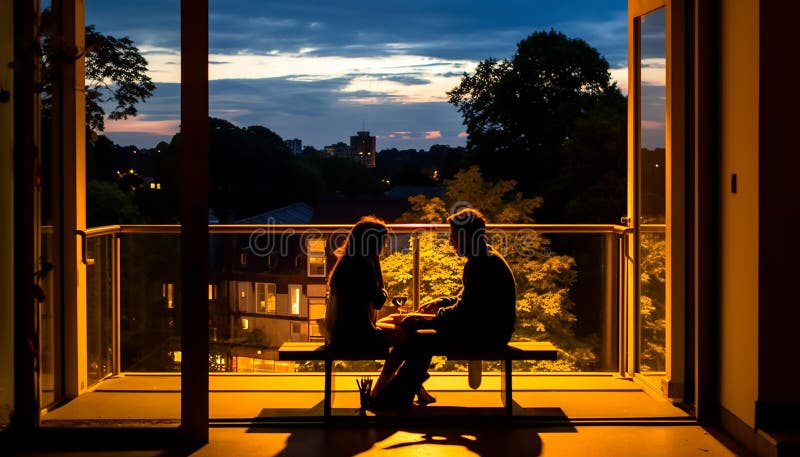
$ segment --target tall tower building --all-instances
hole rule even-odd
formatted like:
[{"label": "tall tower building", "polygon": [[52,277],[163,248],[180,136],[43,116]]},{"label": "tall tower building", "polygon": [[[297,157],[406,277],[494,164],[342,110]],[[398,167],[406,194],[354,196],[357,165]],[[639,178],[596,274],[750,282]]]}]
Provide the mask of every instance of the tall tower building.
[{"label": "tall tower building", "polygon": [[356,136],[351,136],[350,141],[350,148],[354,158],[359,160],[368,168],[376,168],[376,136],[370,136],[369,131],[359,131]]},{"label": "tall tower building", "polygon": [[294,155],[299,155],[302,151],[302,140],[296,138],[290,140],[288,139],[284,141],[285,145],[289,148]]}]

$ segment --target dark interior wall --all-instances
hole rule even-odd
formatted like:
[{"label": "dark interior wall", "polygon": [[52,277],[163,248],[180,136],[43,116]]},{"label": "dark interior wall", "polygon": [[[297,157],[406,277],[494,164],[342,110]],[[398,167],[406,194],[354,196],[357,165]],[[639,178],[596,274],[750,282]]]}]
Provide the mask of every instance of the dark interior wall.
[{"label": "dark interior wall", "polygon": [[761,1],[759,15],[760,28],[759,121],[759,312],[759,352],[758,417],[764,406],[770,409],[781,405],[800,404],[800,391],[797,387],[800,365],[788,352],[799,347],[798,326],[800,322],[800,300],[795,289],[800,271],[798,264],[800,245],[797,240],[798,226],[800,219],[800,193],[798,175],[800,171],[800,154],[797,111],[800,106],[800,93],[797,89],[797,77],[800,65],[800,49],[792,38],[800,12],[799,2],[779,2]]}]

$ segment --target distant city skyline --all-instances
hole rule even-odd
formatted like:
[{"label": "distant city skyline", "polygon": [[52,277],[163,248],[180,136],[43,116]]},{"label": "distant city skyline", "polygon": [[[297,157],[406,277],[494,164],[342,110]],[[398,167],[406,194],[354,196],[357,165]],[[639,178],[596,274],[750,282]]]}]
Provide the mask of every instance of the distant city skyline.
[{"label": "distant city skyline", "polygon": [[[432,144],[465,145],[466,136],[459,112],[447,102],[446,92],[456,86],[464,72],[471,72],[479,61],[489,58],[511,58],[519,41],[535,31],[554,29],[585,40],[609,61],[612,77],[627,93],[627,3],[623,0],[554,2],[533,0],[515,0],[499,2],[462,1],[454,12],[452,3],[441,0],[372,2],[354,1],[309,2],[280,0],[273,2],[211,1],[209,14],[210,62],[210,114],[241,126],[264,125],[286,140],[296,138],[317,149],[344,140],[362,129],[376,135],[377,149],[428,149]],[[106,121],[106,134],[117,144],[151,148],[160,141],[169,141],[179,127],[180,85],[179,4],[176,0],[142,0],[135,3],[88,2],[86,6],[86,22],[105,34],[130,37],[149,61],[150,75],[157,86],[154,96],[139,107],[140,116],[123,121]]]}]

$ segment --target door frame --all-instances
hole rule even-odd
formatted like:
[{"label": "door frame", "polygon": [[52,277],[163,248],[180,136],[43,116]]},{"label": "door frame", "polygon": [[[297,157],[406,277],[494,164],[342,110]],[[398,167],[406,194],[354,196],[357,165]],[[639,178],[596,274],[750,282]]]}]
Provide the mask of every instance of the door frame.
[{"label": "door frame", "polygon": [[627,286],[625,313],[626,339],[625,373],[652,384],[639,373],[639,268],[638,264],[640,237],[638,198],[637,194],[641,180],[639,171],[640,111],[641,17],[662,7],[666,9],[666,169],[665,183],[666,241],[666,372],[659,385],[652,386],[668,397],[680,401],[684,396],[687,324],[686,313],[686,241],[687,237],[686,146],[687,138],[686,91],[686,0],[628,0],[628,183],[627,202],[629,226],[633,229],[628,236],[632,242],[626,244],[628,262],[625,270]]}]

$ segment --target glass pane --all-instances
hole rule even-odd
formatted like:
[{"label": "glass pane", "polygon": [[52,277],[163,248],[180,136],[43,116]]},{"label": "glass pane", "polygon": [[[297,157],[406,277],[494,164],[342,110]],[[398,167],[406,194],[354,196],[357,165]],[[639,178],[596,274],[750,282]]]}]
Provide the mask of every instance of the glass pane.
[{"label": "glass pane", "polygon": [[181,299],[179,288],[180,240],[177,234],[125,234],[121,237],[120,284],[121,371],[126,372],[180,372],[181,364],[181,321],[180,317]]},{"label": "glass pane", "polygon": [[[303,299],[302,286],[298,285],[289,285],[289,298],[291,305],[291,315],[299,315],[301,312],[302,303]],[[293,333],[296,333],[293,329]]]},{"label": "glass pane", "polygon": [[308,276],[325,277],[326,275],[326,260],[324,256],[311,256],[308,260]]},{"label": "glass pane", "polygon": [[641,18],[641,28],[640,139],[638,205],[640,220],[639,277],[639,368],[641,372],[663,372],[665,368],[665,334],[666,330],[665,307],[665,269],[666,259],[665,214],[666,192],[665,180],[666,162],[666,10],[662,8]]},{"label": "glass pane", "polygon": [[261,313],[265,313],[267,310],[266,287],[266,283],[256,283],[256,312]]},{"label": "glass pane", "polygon": [[60,399],[60,386],[59,366],[60,360],[56,356],[59,352],[59,334],[58,321],[61,317],[56,314],[58,310],[57,303],[58,298],[55,293],[55,280],[58,273],[56,260],[54,228],[52,225],[42,226],[40,262],[39,267],[41,272],[39,285],[42,289],[44,300],[39,302],[37,329],[39,336],[39,375],[40,405],[43,409],[54,403]]},{"label": "glass pane", "polygon": [[269,313],[275,313],[277,310],[277,299],[276,284],[272,283],[268,283],[266,289],[266,303],[267,301],[266,312]]},{"label": "glass pane", "polygon": [[113,372],[113,352],[114,292],[114,261],[113,252],[114,240],[110,235],[87,239],[87,256],[90,260],[87,266],[87,376],[88,384],[92,385]]}]

